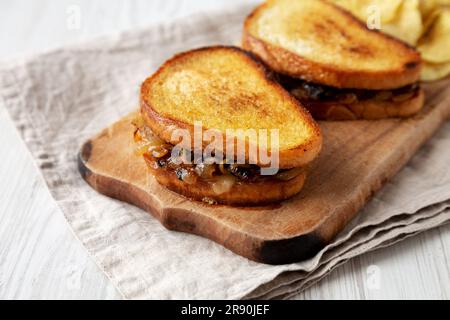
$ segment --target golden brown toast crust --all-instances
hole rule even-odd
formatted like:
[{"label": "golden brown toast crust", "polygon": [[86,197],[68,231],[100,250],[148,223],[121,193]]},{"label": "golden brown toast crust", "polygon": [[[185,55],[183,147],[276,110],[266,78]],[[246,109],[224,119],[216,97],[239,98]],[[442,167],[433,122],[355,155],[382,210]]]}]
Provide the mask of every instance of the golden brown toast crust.
[{"label": "golden brown toast crust", "polygon": [[[267,85],[276,90],[282,97],[282,98],[296,106],[295,112],[299,113],[306,126],[310,128],[312,132],[310,139],[306,142],[298,145],[294,148],[279,150],[279,168],[292,168],[304,166],[316,158],[322,147],[322,137],[319,126],[304,107],[280,85],[271,77],[271,72],[255,57],[251,54],[237,47],[219,46],[198,49],[178,54],[169,60],[151,77],[144,81],[141,87],[140,100],[141,113],[147,125],[151,128],[153,132],[163,140],[167,142],[175,145],[179,143],[178,139],[173,140],[173,131],[180,129],[184,129],[189,131],[192,138],[194,135],[194,128],[193,124],[184,122],[177,119],[159,114],[152,105],[153,103],[149,98],[149,94],[152,83],[158,76],[164,70],[169,67],[179,59],[187,56],[194,55],[198,52],[210,50],[228,50],[240,53],[247,63],[258,70],[263,78],[267,81]],[[249,143],[246,143],[246,150],[250,149]],[[248,152],[246,152],[246,160],[248,160]],[[209,143],[204,142],[203,148]],[[256,163],[261,166],[265,164]]]},{"label": "golden brown toast crust", "polygon": [[269,1],[256,8],[247,18],[244,25],[243,39],[242,37],[243,48],[250,51],[256,55],[271,68],[277,72],[309,81],[339,88],[356,88],[374,90],[379,90],[397,88],[416,82],[420,79],[420,75],[422,62],[420,55],[417,50],[405,43],[390,36],[375,30],[368,30],[364,24],[349,12],[332,4],[321,0],[317,0],[323,2],[324,5],[333,6],[337,14],[339,14],[350,20],[366,32],[376,40],[384,41],[395,47],[399,52],[403,52],[404,62],[401,68],[378,71],[345,69],[334,65],[316,62],[299,55],[279,46],[271,44],[261,39],[256,35],[251,34],[250,27],[260,13],[270,6],[273,1]]},{"label": "golden brown toast crust", "polygon": [[200,179],[196,179],[195,183],[189,184],[178,179],[174,171],[164,168],[156,168],[156,166],[148,165],[149,169],[151,173],[160,184],[172,191],[194,200],[208,202],[212,200],[216,203],[225,205],[236,206],[260,206],[274,203],[286,200],[299,193],[303,187],[306,177],[306,171],[291,180],[285,181],[275,179],[267,179],[256,182],[236,182],[229,191],[219,194],[215,193],[210,182]]},{"label": "golden brown toast crust", "polygon": [[406,118],[414,115],[421,111],[424,105],[425,97],[424,89],[420,89],[415,96],[408,100],[402,102],[398,102],[369,100],[362,101],[349,105],[336,102],[316,102],[312,104],[304,103],[315,119],[322,120],[338,121],[351,120],[376,120],[388,118]]}]

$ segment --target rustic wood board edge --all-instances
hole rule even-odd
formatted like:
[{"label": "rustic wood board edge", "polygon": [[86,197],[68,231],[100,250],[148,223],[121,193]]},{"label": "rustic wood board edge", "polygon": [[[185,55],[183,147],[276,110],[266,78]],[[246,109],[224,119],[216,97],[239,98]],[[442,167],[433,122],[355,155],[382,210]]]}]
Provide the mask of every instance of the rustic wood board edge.
[{"label": "rustic wood board edge", "polygon": [[[257,262],[276,265],[289,263],[306,259],[312,256],[325,246],[325,241],[315,232],[289,239],[277,240],[266,240],[249,236],[227,228],[223,225],[215,225],[214,220],[208,223],[209,228],[204,228],[200,230],[196,228],[198,216],[193,215],[189,210],[182,210],[175,208],[165,208],[158,206],[152,196],[145,191],[131,184],[103,175],[97,174],[89,169],[89,158],[92,142],[87,140],[78,155],[78,170],[85,181],[98,192],[104,195],[136,206],[150,213],[154,217],[159,220],[162,225],[169,230],[189,233],[204,237],[216,242],[236,253]],[[218,234],[226,234],[229,241],[225,241]],[[270,210],[270,206],[266,207]]]}]

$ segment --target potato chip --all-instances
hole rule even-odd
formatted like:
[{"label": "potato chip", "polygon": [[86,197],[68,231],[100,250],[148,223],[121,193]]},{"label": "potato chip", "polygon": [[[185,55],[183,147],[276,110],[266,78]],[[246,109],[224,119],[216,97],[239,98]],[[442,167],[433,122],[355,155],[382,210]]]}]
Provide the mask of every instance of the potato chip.
[{"label": "potato chip", "polygon": [[429,62],[437,64],[438,63],[450,62],[450,7],[448,8],[443,7],[436,10],[437,14],[432,14],[430,20],[434,19],[430,22],[426,22],[429,28],[419,42],[418,49],[421,53],[423,59]]},{"label": "potato chip", "polygon": [[438,7],[436,8],[435,8],[430,12],[426,15],[425,16],[422,12],[423,20],[423,32],[422,36],[426,35],[430,30],[434,23],[441,13],[442,8]]},{"label": "potato chip", "polygon": [[399,8],[402,3],[402,0],[343,0],[335,0],[336,4],[350,11],[360,19],[365,22],[371,13],[371,8],[374,7],[379,9],[380,13],[380,19],[382,23],[388,23],[392,21],[397,15]]},{"label": "potato chip", "polygon": [[424,81],[433,81],[441,79],[447,77],[450,73],[450,62],[439,64],[434,64],[425,62],[423,66],[421,79]]},{"label": "potato chip", "polygon": [[450,0],[341,0],[334,0],[335,3],[350,11],[359,18],[364,21],[368,20],[370,13],[369,6],[379,6],[381,15],[381,31],[417,47],[421,53],[424,61],[423,75],[423,79],[428,81],[435,80],[445,77],[450,73]]},{"label": "potato chip", "polygon": [[420,10],[422,14],[423,17],[427,17],[430,14],[437,8],[440,6],[444,6],[446,5],[450,6],[450,0],[421,0],[420,3]]},{"label": "potato chip", "polygon": [[403,0],[402,4],[399,9],[399,12],[395,19],[388,24],[382,25],[382,31],[387,33],[408,43],[412,45],[416,45],[418,41],[422,34],[423,26],[421,13],[419,9],[419,0]]},{"label": "potato chip", "polygon": [[367,21],[373,13],[370,9],[372,6],[380,8],[380,14],[381,30],[412,45],[416,44],[422,33],[422,20],[420,10],[420,0],[334,0],[336,4],[343,7],[351,12],[363,21]]}]

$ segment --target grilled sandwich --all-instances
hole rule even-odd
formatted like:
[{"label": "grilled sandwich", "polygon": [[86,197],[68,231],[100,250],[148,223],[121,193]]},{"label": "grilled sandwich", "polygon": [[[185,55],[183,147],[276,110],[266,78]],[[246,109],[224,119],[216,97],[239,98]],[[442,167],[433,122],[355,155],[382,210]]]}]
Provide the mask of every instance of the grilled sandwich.
[{"label": "grilled sandwich", "polygon": [[254,10],[246,19],[243,36],[243,47],[256,55],[277,74],[279,83],[304,104],[316,119],[333,120],[378,119],[393,117],[408,117],[420,111],[424,103],[424,93],[419,84],[422,61],[419,53],[411,46],[376,30],[369,30],[365,23],[359,20],[350,13],[325,0],[269,0]]},{"label": "grilled sandwich", "polygon": [[[292,197],[302,189],[306,177],[307,165],[317,157],[322,145],[322,136],[318,126],[305,108],[276,82],[271,78],[271,74],[257,58],[239,48],[218,46],[199,49],[179,54],[168,61],[152,76],[142,83],[140,95],[140,118],[135,121],[135,137],[137,152],[144,157],[150,171],[159,183],[169,189],[194,200],[237,206],[260,205],[281,201]],[[241,134],[249,130],[263,132],[276,130],[278,143],[273,145],[272,136],[265,140],[259,136]],[[278,155],[277,168],[269,174],[262,172],[271,165],[262,159],[261,154]],[[201,138],[200,144],[195,139],[199,132],[214,132],[215,139]],[[205,151],[211,144],[213,139],[219,152],[211,153],[211,157],[205,157]]]}]

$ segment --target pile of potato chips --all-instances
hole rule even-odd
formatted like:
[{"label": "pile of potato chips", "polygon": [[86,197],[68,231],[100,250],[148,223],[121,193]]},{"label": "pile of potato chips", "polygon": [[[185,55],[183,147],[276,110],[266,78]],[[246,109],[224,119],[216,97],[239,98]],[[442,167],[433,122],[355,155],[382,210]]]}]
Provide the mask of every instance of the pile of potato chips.
[{"label": "pile of potato chips", "polygon": [[410,44],[417,47],[421,53],[424,61],[424,65],[422,75],[422,79],[426,81],[432,81],[447,77],[450,73],[450,0],[334,0],[334,2],[350,11],[362,20],[367,22],[374,13],[374,8],[378,9],[381,30]]}]

